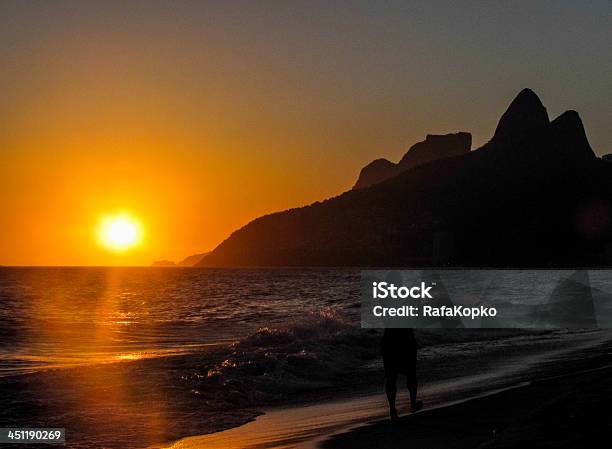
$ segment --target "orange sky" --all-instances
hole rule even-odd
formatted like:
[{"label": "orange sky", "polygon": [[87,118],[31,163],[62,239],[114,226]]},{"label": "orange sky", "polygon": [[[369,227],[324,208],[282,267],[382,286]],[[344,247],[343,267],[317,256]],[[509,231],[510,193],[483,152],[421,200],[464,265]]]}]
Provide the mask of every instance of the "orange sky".
[{"label": "orange sky", "polygon": [[[4,2],[0,7],[0,55],[4,64],[0,76],[0,265],[147,265],[158,259],[179,260],[193,253],[210,250],[233,231],[258,215],[314,202],[351,188],[362,165],[379,156],[398,160],[408,147],[429,133],[472,131],[476,146],[490,137],[499,116],[520,88],[528,86],[537,91],[553,116],[569,106],[580,111],[596,153],[609,141],[610,84],[600,58],[610,42],[604,19],[595,11],[531,9],[528,23],[518,16],[507,18],[507,11],[465,11],[467,19],[456,21],[454,12],[402,7],[397,11],[357,3],[328,6],[297,2],[293,8],[259,9],[248,2],[230,7],[220,4],[131,2],[129,7],[101,4]],[[147,233],[142,247],[118,255],[99,247],[93,233],[101,215],[126,209],[141,220]],[[525,41],[506,43],[504,27],[518,27]],[[577,37],[590,42],[590,53],[575,43]],[[564,29],[565,20],[578,28]],[[536,37],[543,26],[551,31]]]}]

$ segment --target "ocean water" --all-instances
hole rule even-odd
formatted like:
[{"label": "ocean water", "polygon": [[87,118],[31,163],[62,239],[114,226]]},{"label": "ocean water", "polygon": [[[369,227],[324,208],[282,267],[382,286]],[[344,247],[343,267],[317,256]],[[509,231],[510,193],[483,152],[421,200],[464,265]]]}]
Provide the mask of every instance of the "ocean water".
[{"label": "ocean water", "polygon": [[262,327],[270,328],[310,319],[314,316],[327,313],[347,320],[356,317],[359,298],[359,271],[332,269],[284,269],[254,270],[242,269],[106,268],[76,268],[0,268],[0,376],[32,372],[53,368],[182,354],[200,350],[205,347],[237,341]]},{"label": "ocean water", "polygon": [[334,377],[340,370],[363,365],[362,354],[372,357],[377,353],[377,340],[371,335],[367,346],[348,352],[345,346],[358,336],[359,271],[339,269],[264,269],[86,268],[0,268],[0,423],[6,426],[66,427],[68,447],[141,447],[193,434],[211,432],[245,423],[260,413],[259,406],[294,400],[294,395],[334,385]]},{"label": "ocean water", "polygon": [[[244,424],[270,406],[309,403],[372,392],[381,393],[380,329],[360,329],[359,303],[360,271],[352,269],[49,268],[0,268],[0,424],[7,427],[66,427],[68,448],[131,448],[156,447],[186,436],[214,432]],[[472,329],[422,331],[416,334],[421,346],[419,366],[423,369],[424,382],[469,376],[505,365],[510,354],[524,354],[542,347],[564,348],[576,338],[573,333]]]}]

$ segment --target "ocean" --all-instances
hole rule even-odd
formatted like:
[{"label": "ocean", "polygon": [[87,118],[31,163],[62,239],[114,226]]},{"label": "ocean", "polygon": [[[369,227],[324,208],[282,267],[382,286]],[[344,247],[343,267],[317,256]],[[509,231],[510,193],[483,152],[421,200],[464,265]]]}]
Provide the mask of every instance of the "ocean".
[{"label": "ocean", "polygon": [[[67,448],[132,448],[155,447],[186,436],[206,434],[241,425],[255,418],[267,407],[323,402],[344,397],[382,391],[379,329],[361,329],[359,308],[360,270],[351,269],[235,269],[160,268],[0,268],[0,425],[7,427],[66,427]],[[423,369],[425,382],[470,376],[492,367],[522,367],[524,362],[509,364],[509,355],[529,353],[537,348],[565,348],[575,332],[461,329],[421,331],[416,334],[421,346],[419,366]]]},{"label": "ocean", "polygon": [[46,369],[180,354],[234,341],[246,336],[259,328],[286,325],[293,320],[302,321],[323,313],[332,314],[348,320],[357,317],[359,296],[359,271],[334,269],[270,269],[266,270],[173,268],[0,268],[0,314],[2,343],[0,349],[0,375],[35,372]]},{"label": "ocean", "polygon": [[[333,384],[333,375],[343,364],[357,366],[359,351],[338,355],[333,344],[343,338],[352,339],[359,322],[359,271],[347,269],[248,269],[148,268],[0,268],[0,421],[4,426],[66,426],[70,447],[139,447],[197,432],[218,430],[245,422],[260,413],[253,407],[290,399],[295,391],[314,391]],[[376,352],[375,340],[364,351]]]}]

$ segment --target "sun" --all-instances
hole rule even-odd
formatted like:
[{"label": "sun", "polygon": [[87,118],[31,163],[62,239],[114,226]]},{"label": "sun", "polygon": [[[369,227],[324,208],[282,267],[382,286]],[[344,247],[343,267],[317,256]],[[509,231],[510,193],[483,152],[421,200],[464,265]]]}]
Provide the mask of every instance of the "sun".
[{"label": "sun", "polygon": [[139,245],[142,240],[142,227],[139,221],[130,214],[122,212],[110,215],[106,215],[101,218],[97,230],[98,243],[105,248],[115,252],[124,252]]}]

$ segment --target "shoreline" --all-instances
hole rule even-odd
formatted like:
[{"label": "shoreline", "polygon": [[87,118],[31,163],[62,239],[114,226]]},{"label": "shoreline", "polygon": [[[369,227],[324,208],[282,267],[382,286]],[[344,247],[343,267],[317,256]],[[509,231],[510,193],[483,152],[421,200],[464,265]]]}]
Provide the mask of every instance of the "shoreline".
[{"label": "shoreline", "polygon": [[479,447],[511,448],[527,446],[565,448],[584,447],[601,442],[612,426],[612,420],[600,413],[607,407],[607,400],[612,392],[612,363],[608,365],[534,381],[530,383],[480,397],[402,417],[395,424],[385,419],[331,435],[315,447],[323,449],[368,448],[376,445],[387,448],[406,447],[450,448]]},{"label": "shoreline", "polygon": [[[157,444],[150,448],[194,449],[209,447],[222,447],[230,449],[240,449],[249,447],[268,448],[279,448],[294,447],[311,449],[337,435],[355,432],[373,422],[387,419],[386,401],[381,385],[378,392],[373,389],[335,400],[321,400],[316,403],[287,405],[261,409],[264,413],[248,423],[219,432],[182,438],[170,444]],[[420,396],[424,399],[426,409],[416,415],[459,406],[467,402],[476,401],[503,394],[507,391],[529,387],[533,383],[542,381],[592,368],[601,364],[601,348],[610,346],[610,335],[597,332],[598,339],[590,339],[564,348],[550,349],[537,354],[526,353],[516,358],[511,365],[463,375],[456,379],[448,379],[432,384],[424,383]],[[407,399],[405,390],[401,385],[398,399],[400,415],[407,412]],[[354,447],[349,443],[339,447]],[[370,441],[370,446],[377,443]],[[481,363],[486,365],[484,358]]]},{"label": "shoreline", "polygon": [[[273,407],[296,407],[364,397],[372,393],[378,399],[382,384],[382,365],[379,355],[379,335],[344,326],[338,327],[338,321],[325,319],[313,323],[301,324],[288,330],[259,332],[230,347],[182,356],[145,359],[70,369],[59,369],[33,374],[4,377],[0,381],[4,407],[3,419],[6,424],[20,424],[26,422],[31,426],[64,426],[70,429],[71,438],[83,447],[105,447],[139,448],[170,443],[191,435],[211,434],[243,425]],[[536,334],[519,332],[479,332],[429,332],[421,334],[420,366],[424,372],[423,383],[428,384],[453,377],[479,375],[501,364],[512,372],[519,365],[510,363],[517,357],[535,356],[543,351],[571,347],[601,338],[598,332],[540,332]],[[258,374],[251,369],[277,359],[289,361]],[[228,370],[209,380],[208,373],[228,360]],[[379,403],[372,409],[381,410]]]}]

